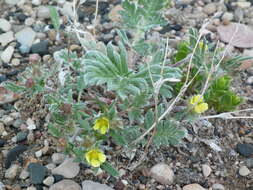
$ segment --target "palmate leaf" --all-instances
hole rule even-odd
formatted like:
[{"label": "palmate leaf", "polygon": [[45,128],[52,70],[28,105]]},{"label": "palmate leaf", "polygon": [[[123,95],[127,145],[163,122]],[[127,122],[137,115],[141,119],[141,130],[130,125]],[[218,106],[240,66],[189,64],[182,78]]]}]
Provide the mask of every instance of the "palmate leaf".
[{"label": "palmate leaf", "polygon": [[162,16],[162,12],[161,10],[167,7],[170,1],[168,0],[139,0],[134,2],[129,0],[124,0],[121,6],[125,9],[121,13],[123,20],[124,25],[128,28],[137,29],[141,30],[145,32],[156,26],[165,25],[166,23]]},{"label": "palmate leaf", "polygon": [[154,145],[159,146],[157,147],[164,145],[174,145],[178,144],[181,140],[183,138],[186,136],[186,131],[182,129],[179,128],[179,123],[173,120],[165,120],[167,121],[160,122],[157,127],[157,131],[153,139]]},{"label": "palmate leaf", "polygon": [[99,85],[106,84],[108,90],[113,90],[119,95],[121,99],[125,99],[128,94],[137,95],[139,94],[148,86],[146,81],[143,77],[139,76],[133,71],[128,68],[127,61],[127,52],[123,44],[119,44],[119,52],[116,51],[110,42],[107,46],[107,53],[106,55],[98,51],[89,51],[87,52],[83,61],[84,65],[84,78],[85,82],[89,85]]}]

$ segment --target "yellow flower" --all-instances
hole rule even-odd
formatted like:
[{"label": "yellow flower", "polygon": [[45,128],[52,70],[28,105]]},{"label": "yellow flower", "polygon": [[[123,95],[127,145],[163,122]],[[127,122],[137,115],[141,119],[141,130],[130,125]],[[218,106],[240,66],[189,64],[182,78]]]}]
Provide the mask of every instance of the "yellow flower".
[{"label": "yellow flower", "polygon": [[104,133],[108,132],[110,126],[109,125],[109,120],[105,117],[100,117],[102,118],[98,118],[95,122],[94,126],[93,127],[94,130],[98,130],[101,134],[106,134]]},{"label": "yellow flower", "polygon": [[206,44],[205,45],[203,41],[200,41],[199,44],[199,48],[203,49],[203,47],[205,51],[208,50],[208,46]]},{"label": "yellow flower", "polygon": [[193,107],[194,112],[198,113],[199,114],[203,113],[204,112],[208,109],[208,104],[204,102],[203,97],[200,95],[196,95],[192,97],[189,102]]},{"label": "yellow flower", "polygon": [[106,161],[106,157],[104,153],[101,150],[97,149],[93,149],[89,151],[85,154],[85,157],[87,161],[90,165],[94,167],[98,167],[103,163]]}]

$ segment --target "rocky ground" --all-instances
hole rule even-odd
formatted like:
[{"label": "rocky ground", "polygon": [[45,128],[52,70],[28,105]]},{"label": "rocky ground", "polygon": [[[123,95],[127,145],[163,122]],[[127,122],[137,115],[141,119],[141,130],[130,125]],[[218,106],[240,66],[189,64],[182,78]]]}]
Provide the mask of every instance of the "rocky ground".
[{"label": "rocky ground", "polygon": [[[95,190],[152,189],[175,190],[253,190],[253,120],[243,119],[225,121],[218,119],[202,122],[195,126],[188,126],[189,135],[179,147],[166,147],[156,150],[151,147],[145,161],[133,170],[130,170],[143,152],[141,150],[129,152],[129,155],[121,155],[115,156],[112,151],[111,156],[120,173],[120,178],[114,178],[103,172],[94,177],[91,169],[85,165],[77,163],[63,153],[58,141],[48,134],[42,122],[46,115],[36,99],[31,99],[27,103],[20,97],[0,86],[0,190],[40,189],[59,190]],[[10,80],[15,81],[20,73],[30,64],[33,54],[39,54],[44,64],[52,62],[52,56],[55,51],[68,47],[73,51],[81,53],[81,46],[75,37],[68,40],[66,33],[66,29],[68,25],[68,16],[72,15],[70,2],[63,0],[54,1],[44,0],[0,0],[0,83]],[[172,7],[167,10],[165,15],[169,22],[167,26],[155,30],[149,38],[162,37],[169,37],[170,48],[175,48],[178,42],[185,37],[188,29],[192,27],[200,28],[206,20],[211,21],[203,32],[208,40],[215,42],[219,39],[223,41],[221,45],[226,46],[235,28],[239,29],[229,47],[229,53],[241,54],[253,57],[253,1],[233,0],[175,0]],[[116,38],[115,28],[117,28],[119,18],[116,10],[120,10],[120,1],[115,0],[101,1],[99,5],[99,22],[96,26],[98,39],[106,43]],[[246,99],[241,109],[252,107],[253,97],[253,61],[246,61],[241,66],[241,72],[235,76],[233,87]],[[92,22],[94,18],[95,0],[88,0],[80,8],[78,12],[79,21],[88,32],[93,29]],[[56,41],[56,33],[51,23],[48,5],[58,6],[61,16],[61,40]],[[247,116],[253,116],[250,112]]]}]

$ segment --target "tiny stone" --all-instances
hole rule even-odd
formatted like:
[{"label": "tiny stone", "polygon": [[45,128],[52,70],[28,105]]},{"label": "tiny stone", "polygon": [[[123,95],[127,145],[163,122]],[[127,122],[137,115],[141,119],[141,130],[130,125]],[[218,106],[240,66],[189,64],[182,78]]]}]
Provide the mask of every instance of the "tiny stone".
[{"label": "tiny stone", "polygon": [[30,175],[31,183],[34,184],[41,184],[43,181],[46,174],[46,168],[40,164],[36,163],[30,163],[28,166],[28,170]]},{"label": "tiny stone", "polygon": [[250,158],[245,161],[245,165],[249,168],[253,168],[253,158]]},{"label": "tiny stone", "polygon": [[37,6],[41,5],[41,0],[32,0],[32,4]]},{"label": "tiny stone", "polygon": [[6,190],[5,186],[0,180],[0,190]]},{"label": "tiny stone", "polygon": [[14,179],[16,176],[18,171],[19,165],[15,164],[13,164],[10,168],[6,170],[5,174],[5,178],[10,179]]},{"label": "tiny stone", "polygon": [[233,17],[233,13],[225,12],[222,17],[222,20],[225,21],[225,20],[228,21],[232,21],[234,16]]},{"label": "tiny stone", "polygon": [[54,153],[51,158],[52,158],[53,163],[57,164],[61,164],[65,159],[66,158],[65,154],[59,153]]},{"label": "tiny stone", "polygon": [[16,136],[16,138],[17,142],[21,142],[27,139],[28,134],[26,132],[20,131],[22,132],[18,132]]},{"label": "tiny stone", "polygon": [[212,190],[225,190],[225,187],[221,184],[215,183],[217,184],[213,184],[212,186]]},{"label": "tiny stone", "polygon": [[31,52],[36,54],[43,55],[50,53],[48,51],[48,46],[49,42],[47,40],[43,40],[45,41],[42,41],[38,43],[32,45],[31,48]]},{"label": "tiny stone", "polygon": [[57,183],[56,183],[49,188],[49,190],[81,190],[80,184],[79,186],[76,182],[75,182],[71,180],[63,180],[61,181]]},{"label": "tiny stone", "polygon": [[57,167],[52,170],[52,174],[57,174],[62,175],[66,178],[73,178],[78,175],[78,174],[80,170],[80,168],[79,163],[75,162],[74,163],[74,158],[69,158],[67,159],[61,164]]},{"label": "tiny stone", "polygon": [[203,165],[202,166],[202,170],[204,177],[207,177],[211,174],[212,170],[213,169],[209,168],[211,167],[205,164]]},{"label": "tiny stone", "polygon": [[50,18],[50,11],[49,7],[44,6],[40,6],[38,9],[37,14],[38,18],[46,19]]},{"label": "tiny stone", "polygon": [[51,186],[54,182],[54,177],[52,176],[47,177],[44,181],[43,179],[43,184],[48,185],[46,186]]},{"label": "tiny stone", "polygon": [[0,18],[0,29],[5,32],[7,32],[11,30],[11,25],[7,20]]},{"label": "tiny stone", "polygon": [[20,64],[20,60],[16,58],[15,58],[11,60],[11,65],[15,66],[19,66]]},{"label": "tiny stone", "polygon": [[23,123],[23,120],[19,119],[16,119],[12,125],[14,125],[12,126],[18,129],[20,128]]},{"label": "tiny stone", "polygon": [[55,168],[57,166],[53,163],[50,163],[45,166],[48,170],[51,170]]},{"label": "tiny stone", "polygon": [[246,84],[251,85],[253,84],[253,76],[251,76],[246,80]]},{"label": "tiny stone", "polygon": [[183,187],[183,190],[207,190],[201,186],[200,185],[195,183],[196,184],[190,184]]},{"label": "tiny stone", "polygon": [[25,28],[15,34],[15,36],[18,42],[25,47],[26,47],[30,48],[36,36],[36,33],[32,28],[28,27],[26,28]]},{"label": "tiny stone", "polygon": [[32,186],[31,186],[26,189],[27,190],[37,190],[36,187]]},{"label": "tiny stone", "polygon": [[242,143],[244,144],[238,143],[236,147],[237,152],[241,155],[245,157],[251,157],[253,154],[253,146],[252,144]]},{"label": "tiny stone", "polygon": [[32,18],[27,18],[25,21],[25,25],[30,26],[34,24],[35,20]]},{"label": "tiny stone", "polygon": [[240,167],[239,172],[240,175],[242,176],[246,176],[250,174],[250,170],[245,166],[241,166],[243,167]]},{"label": "tiny stone", "polygon": [[239,1],[235,3],[237,4],[236,5],[241,8],[243,9],[248,8],[252,5],[251,4],[250,2]]},{"label": "tiny stone", "polygon": [[113,190],[112,188],[104,184],[102,184],[88,180],[86,180],[82,182],[82,184],[83,190]]},{"label": "tiny stone", "polygon": [[0,148],[3,147],[6,142],[5,140],[0,139]]},{"label": "tiny stone", "polygon": [[40,151],[36,151],[35,154],[36,157],[39,158],[42,156],[42,150],[38,150]]},{"label": "tiny stone", "polygon": [[172,170],[168,165],[163,163],[158,163],[160,164],[157,164],[151,168],[150,173],[151,173],[151,177],[154,178],[154,179],[162,184],[167,185],[173,183],[174,176],[174,172]]},{"label": "tiny stone", "polygon": [[12,117],[8,116],[4,116],[2,119],[2,122],[7,126],[9,126],[13,124],[14,123],[14,119]]},{"label": "tiny stone", "polygon": [[207,4],[203,9],[203,12],[209,15],[210,15],[216,12],[217,8],[215,3],[211,3]]},{"label": "tiny stone", "polygon": [[24,180],[28,178],[29,176],[29,172],[28,171],[24,169],[24,170],[21,171],[19,178]]},{"label": "tiny stone", "polygon": [[11,59],[14,52],[14,48],[15,47],[9,46],[2,52],[1,57],[2,61],[5,63],[9,63]]}]

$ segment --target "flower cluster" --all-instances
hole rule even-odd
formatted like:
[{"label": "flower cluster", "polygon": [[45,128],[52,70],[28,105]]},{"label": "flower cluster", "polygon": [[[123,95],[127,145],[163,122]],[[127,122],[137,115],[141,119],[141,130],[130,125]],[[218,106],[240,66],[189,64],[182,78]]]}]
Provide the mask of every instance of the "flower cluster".
[{"label": "flower cluster", "polygon": [[192,108],[194,112],[200,114],[206,111],[207,109],[208,111],[208,104],[204,102],[203,97],[200,95],[196,95],[192,97],[191,98],[189,102],[189,103]]}]

